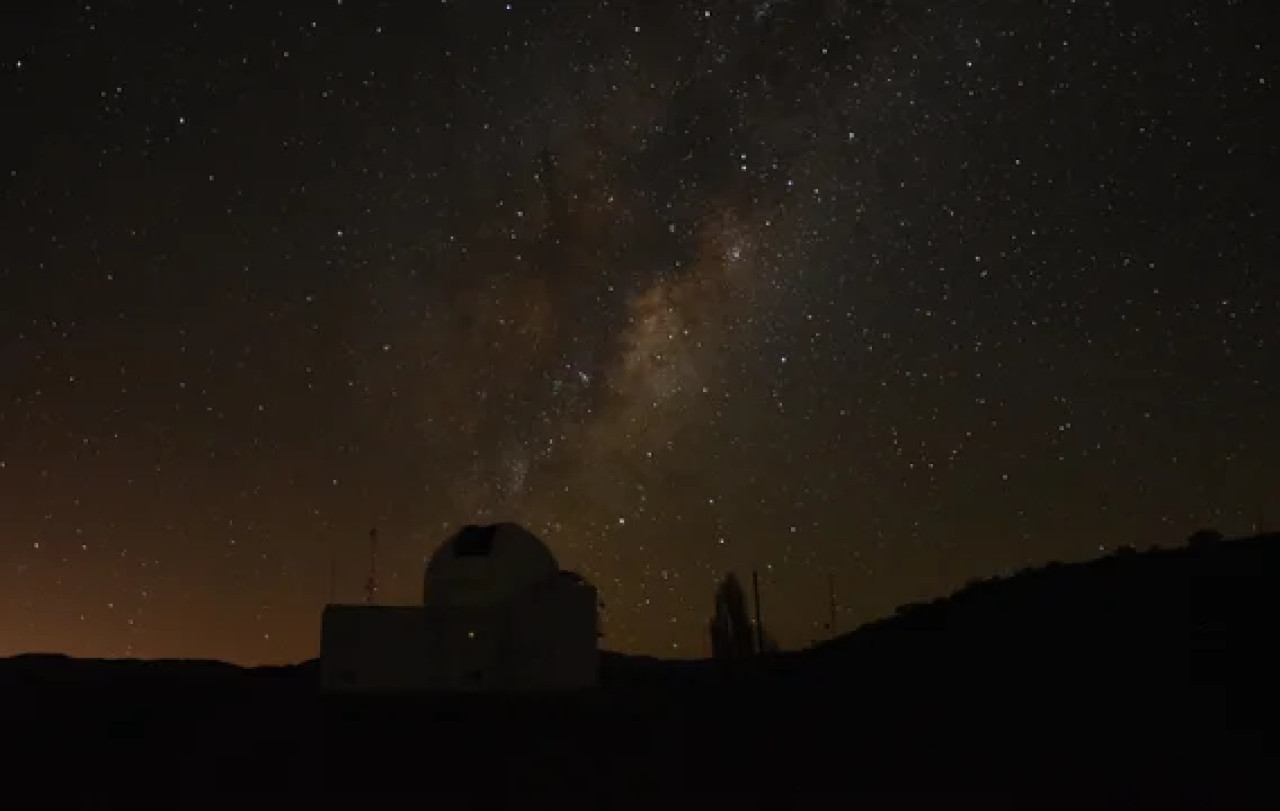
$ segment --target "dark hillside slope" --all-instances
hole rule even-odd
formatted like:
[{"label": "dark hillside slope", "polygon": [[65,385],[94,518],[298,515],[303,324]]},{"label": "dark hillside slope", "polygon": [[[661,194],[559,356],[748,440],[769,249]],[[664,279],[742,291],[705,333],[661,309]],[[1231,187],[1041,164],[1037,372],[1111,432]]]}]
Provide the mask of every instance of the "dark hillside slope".
[{"label": "dark hillside slope", "polygon": [[1034,653],[1036,658],[1069,659],[1077,653],[1094,660],[1101,651],[1120,657],[1122,662],[1139,666],[1150,657],[1192,655],[1198,665],[1219,668],[1243,667],[1254,653],[1276,617],[1280,580],[1280,533],[1244,539],[1138,553],[1129,549],[1081,564],[1052,564],[1007,578],[975,582],[956,594],[934,602],[900,607],[894,616],[817,647],[811,654],[825,662],[867,657],[880,645],[906,646],[917,652],[955,652],[965,648],[1001,659],[1020,659],[1019,653]]},{"label": "dark hillside slope", "polygon": [[896,615],[808,651],[779,660],[773,673],[796,689],[817,696],[859,691],[885,723],[910,718],[968,729],[1002,729],[1026,739],[1086,731],[1113,744],[1143,740],[1190,745],[1200,735],[1268,747],[1280,725],[1274,685],[1280,683],[1273,642],[1280,613],[1280,534],[1140,553],[1129,550],[1085,563],[1052,565],[1006,578],[976,583],[943,600],[900,608]]},{"label": "dark hillside slope", "polygon": [[1096,560],[1070,565],[1054,564],[1007,578],[980,582],[937,602],[901,607],[895,615],[804,654],[802,670],[830,674],[854,671],[899,678],[925,670],[998,681],[1071,679],[1118,693],[1150,691],[1155,683],[1205,685],[1229,682],[1241,686],[1277,672],[1270,663],[1273,634],[1280,614],[1280,534],[1139,553],[1129,550]]}]

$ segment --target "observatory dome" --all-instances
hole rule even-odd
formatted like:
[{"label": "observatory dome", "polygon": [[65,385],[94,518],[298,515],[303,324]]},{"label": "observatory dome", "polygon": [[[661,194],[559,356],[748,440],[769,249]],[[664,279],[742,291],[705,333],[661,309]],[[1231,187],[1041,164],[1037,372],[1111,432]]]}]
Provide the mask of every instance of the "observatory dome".
[{"label": "observatory dome", "polygon": [[467,525],[440,546],[427,563],[424,579],[424,604],[441,606],[484,606],[505,603],[532,587],[555,577],[560,569],[553,554],[542,541],[522,527],[511,522],[486,526]]}]

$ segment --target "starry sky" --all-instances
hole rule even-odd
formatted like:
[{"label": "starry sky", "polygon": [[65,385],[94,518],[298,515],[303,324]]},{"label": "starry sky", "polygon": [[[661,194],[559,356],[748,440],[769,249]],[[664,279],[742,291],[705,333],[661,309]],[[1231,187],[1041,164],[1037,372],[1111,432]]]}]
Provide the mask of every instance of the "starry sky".
[{"label": "starry sky", "polygon": [[34,2],[0,15],[0,655],[51,650],[86,656],[212,657],[250,664],[314,657],[323,602],[362,600],[370,527],[379,528],[380,601],[417,601],[423,557],[462,523],[521,521],[601,588],[609,648],[668,656],[704,656],[715,582],[726,572],[760,572],[767,625],[785,648],[822,638],[832,577],[842,630],[983,577],[1131,545],[1178,544],[1201,525],[1241,534],[1279,516],[1280,280],[1273,180],[1279,175],[1270,2],[807,0],[210,3]]}]

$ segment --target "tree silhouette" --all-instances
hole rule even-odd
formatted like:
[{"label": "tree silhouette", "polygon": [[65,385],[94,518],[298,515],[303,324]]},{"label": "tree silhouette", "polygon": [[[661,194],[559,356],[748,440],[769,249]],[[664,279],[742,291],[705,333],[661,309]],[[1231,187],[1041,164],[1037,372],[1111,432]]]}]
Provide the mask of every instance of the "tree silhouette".
[{"label": "tree silhouette", "polygon": [[1221,532],[1214,529],[1203,528],[1198,530],[1188,537],[1188,545],[1192,547],[1200,547],[1218,543],[1223,541],[1224,537]]},{"label": "tree silhouette", "polygon": [[745,592],[736,576],[730,572],[721,582],[716,591],[714,613],[710,623],[712,658],[720,661],[746,658],[755,654],[755,648],[753,628],[747,612]]}]

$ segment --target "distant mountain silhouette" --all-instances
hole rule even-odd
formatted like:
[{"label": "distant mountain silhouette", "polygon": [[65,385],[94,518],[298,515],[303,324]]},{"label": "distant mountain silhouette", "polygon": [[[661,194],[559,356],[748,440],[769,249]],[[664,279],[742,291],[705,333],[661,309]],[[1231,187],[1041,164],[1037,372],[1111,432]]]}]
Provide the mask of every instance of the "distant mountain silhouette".
[{"label": "distant mountain silhouette", "polygon": [[1043,566],[1007,578],[976,582],[947,598],[901,608],[895,615],[808,650],[758,657],[730,673],[708,661],[672,661],[605,653],[599,691],[569,696],[319,697],[315,662],[288,667],[244,669],[216,662],[81,661],[59,656],[24,656],[0,661],[0,686],[15,708],[5,728],[30,769],[75,770],[109,780],[140,765],[191,786],[271,787],[299,792],[355,790],[394,783],[419,790],[443,780],[458,791],[504,786],[574,792],[653,784],[720,791],[757,788],[862,790],[909,787],[926,778],[934,788],[1048,788],[1104,784],[1133,790],[1212,791],[1217,804],[1280,766],[1273,635],[1280,592],[1280,533],[1142,552],[1123,550],[1094,561]]},{"label": "distant mountain silhouette", "polygon": [[296,665],[245,668],[220,661],[175,659],[163,660],[116,659],[78,659],[59,654],[25,654],[0,661],[0,689],[40,691],[57,690],[123,690],[132,692],[153,690],[198,689],[224,690],[238,688],[250,690],[271,686],[305,690],[317,676],[315,660]]}]

